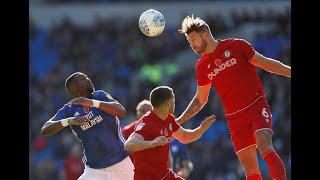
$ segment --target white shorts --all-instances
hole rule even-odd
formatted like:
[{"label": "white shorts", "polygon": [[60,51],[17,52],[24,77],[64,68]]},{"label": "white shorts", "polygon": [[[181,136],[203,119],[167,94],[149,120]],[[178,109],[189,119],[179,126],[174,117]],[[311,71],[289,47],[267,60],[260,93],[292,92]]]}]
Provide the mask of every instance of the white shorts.
[{"label": "white shorts", "polygon": [[80,180],[133,180],[134,178],[134,166],[129,157],[128,157],[116,164],[106,168],[100,169],[93,169],[86,165],[83,174],[77,179]]}]

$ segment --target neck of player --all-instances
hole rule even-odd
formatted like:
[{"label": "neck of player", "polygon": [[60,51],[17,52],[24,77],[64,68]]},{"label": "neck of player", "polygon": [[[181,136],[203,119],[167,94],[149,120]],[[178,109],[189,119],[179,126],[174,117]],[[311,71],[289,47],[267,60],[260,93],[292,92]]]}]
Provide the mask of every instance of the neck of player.
[{"label": "neck of player", "polygon": [[162,120],[164,120],[168,117],[169,113],[169,110],[167,108],[163,107],[158,107],[160,108],[154,108],[153,110],[158,117]]},{"label": "neck of player", "polygon": [[214,38],[210,38],[207,44],[207,47],[205,51],[206,55],[208,53],[214,52],[217,47],[219,42],[215,39]]}]

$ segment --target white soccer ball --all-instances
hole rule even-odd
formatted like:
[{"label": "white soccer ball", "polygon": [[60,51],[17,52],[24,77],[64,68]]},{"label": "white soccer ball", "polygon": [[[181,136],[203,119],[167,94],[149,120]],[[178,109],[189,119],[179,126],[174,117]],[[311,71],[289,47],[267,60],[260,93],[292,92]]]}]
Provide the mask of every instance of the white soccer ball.
[{"label": "white soccer ball", "polygon": [[153,9],[150,9],[142,13],[139,19],[139,27],[142,33],[146,35],[146,36],[153,37],[160,35],[163,31],[165,27],[165,19],[163,15],[160,12]]}]

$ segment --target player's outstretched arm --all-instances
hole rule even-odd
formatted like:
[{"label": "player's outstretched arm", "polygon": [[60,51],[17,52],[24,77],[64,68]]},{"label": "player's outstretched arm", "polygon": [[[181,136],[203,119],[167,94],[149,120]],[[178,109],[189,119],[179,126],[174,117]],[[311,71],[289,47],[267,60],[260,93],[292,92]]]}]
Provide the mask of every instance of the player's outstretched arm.
[{"label": "player's outstretched arm", "polygon": [[59,120],[60,121],[53,121],[53,120],[54,117],[45,123],[41,129],[41,135],[45,136],[49,136],[54,134],[58,132],[64,128],[65,126],[70,125],[78,125],[80,126],[86,123],[87,123],[87,119],[80,117],[71,117]]},{"label": "player's outstretched arm", "polygon": [[181,127],[175,132],[171,135],[174,137],[182,143],[185,144],[187,144],[197,140],[203,135],[203,133],[207,131],[208,129],[216,119],[216,116],[213,114],[205,119],[200,125],[200,126],[192,130],[188,129],[183,129],[185,128]]},{"label": "player's outstretched arm", "polygon": [[291,67],[284,64],[277,60],[271,59],[273,58],[268,58],[257,52],[256,52],[254,56],[250,60],[250,61],[252,64],[261,68],[272,73],[289,77],[291,77]]},{"label": "player's outstretched arm", "polygon": [[78,105],[87,106],[91,106],[95,107],[108,114],[122,118],[126,116],[126,111],[124,107],[118,102],[115,100],[111,102],[100,101],[92,99],[84,98],[85,97],[80,97],[72,100],[69,102]]},{"label": "player's outstretched arm", "polygon": [[151,141],[148,141],[144,140],[143,136],[140,135],[140,134],[133,132],[125,142],[124,145],[124,149],[127,151],[133,152],[138,151],[143,151],[141,150],[152,148],[169,143],[169,139],[164,136],[160,136]]},{"label": "player's outstretched arm", "polygon": [[185,111],[176,119],[177,124],[181,125],[182,124],[190,119],[196,114],[200,111],[207,102],[209,94],[211,88],[211,84],[207,84],[209,85],[199,86],[197,86],[197,90],[196,94],[192,100],[189,104]]}]

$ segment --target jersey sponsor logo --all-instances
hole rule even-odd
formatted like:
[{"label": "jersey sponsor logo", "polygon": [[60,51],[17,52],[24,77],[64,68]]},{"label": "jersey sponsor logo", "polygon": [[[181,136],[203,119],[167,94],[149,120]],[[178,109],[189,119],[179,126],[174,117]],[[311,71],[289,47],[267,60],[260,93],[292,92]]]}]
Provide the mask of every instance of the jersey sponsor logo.
[{"label": "jersey sponsor logo", "polygon": [[82,129],[84,131],[101,122],[103,119],[101,116],[102,115],[99,115],[97,116],[85,124],[80,126]]},{"label": "jersey sponsor logo", "polygon": [[[81,117],[88,119],[86,120],[90,120],[88,122],[81,126],[80,126],[83,131],[84,131],[101,122],[104,119],[100,116],[102,115],[99,115],[95,117],[94,116],[93,112],[91,110],[90,112],[83,116]],[[74,116],[78,116],[80,115],[77,111],[74,115]]]},{"label": "jersey sponsor logo", "polygon": [[225,51],[224,52],[224,56],[225,58],[229,58],[231,55],[231,51],[227,50]]},{"label": "jersey sponsor logo", "polygon": [[94,116],[93,112],[91,111],[84,116],[83,117],[89,120],[93,118]]},{"label": "jersey sponsor logo", "polygon": [[[235,58],[231,58],[233,59],[228,60],[223,63],[220,64],[220,65],[213,69],[213,71],[207,75],[208,79],[212,80],[214,76],[215,77],[216,76],[221,72],[227,68],[228,68],[236,64],[237,64],[236,60]],[[216,59],[215,62],[216,66],[217,65],[216,63]],[[218,60],[217,63],[219,62]]]},{"label": "jersey sponsor logo", "polygon": [[140,123],[136,126],[135,131],[140,131],[145,125],[146,124],[142,122]]}]

